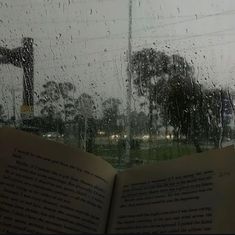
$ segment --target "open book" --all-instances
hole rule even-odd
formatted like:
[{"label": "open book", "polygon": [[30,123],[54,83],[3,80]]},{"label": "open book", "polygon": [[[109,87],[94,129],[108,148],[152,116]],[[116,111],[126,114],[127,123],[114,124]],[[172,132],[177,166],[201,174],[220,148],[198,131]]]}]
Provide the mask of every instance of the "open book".
[{"label": "open book", "polygon": [[98,233],[135,233],[139,232],[172,233],[235,233],[235,224],[234,220],[235,214],[235,155],[233,147],[228,147],[221,150],[216,150],[163,162],[153,165],[138,167],[120,172],[116,171],[111,165],[100,158],[52,141],[47,141],[37,136],[12,129],[4,128],[0,130],[0,233],[12,232],[29,233],[77,233],[81,232]]}]

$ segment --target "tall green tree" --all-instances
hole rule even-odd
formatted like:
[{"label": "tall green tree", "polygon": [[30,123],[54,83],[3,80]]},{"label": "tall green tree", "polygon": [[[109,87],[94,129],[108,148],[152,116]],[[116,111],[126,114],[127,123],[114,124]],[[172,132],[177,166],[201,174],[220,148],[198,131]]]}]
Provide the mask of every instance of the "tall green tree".
[{"label": "tall green tree", "polygon": [[132,134],[135,135],[139,135],[148,133],[148,118],[146,114],[142,111],[141,112],[133,111],[131,113],[131,126]]},{"label": "tall green tree", "polygon": [[75,102],[74,96],[75,90],[76,92],[76,88],[72,83],[68,82],[63,82],[65,83],[60,83],[58,84],[60,93],[61,95],[63,105],[63,109],[64,117],[65,122],[69,120],[73,120],[74,116],[76,112],[75,109],[75,105],[74,100]]},{"label": "tall green tree", "polygon": [[216,148],[221,147],[224,135],[224,131],[229,123],[229,115],[232,111],[231,102],[229,102],[229,96],[228,92],[222,89],[206,89],[194,79],[194,74],[193,67],[189,65],[185,59],[178,55],[174,55],[171,63],[169,67],[169,75],[167,80],[163,78],[159,80],[155,88],[155,93],[156,101],[161,107],[161,112],[164,122],[174,127],[174,132],[177,139],[179,139],[182,135],[186,137],[188,141],[193,143],[198,153],[202,151],[201,144],[206,139],[212,139]]},{"label": "tall green tree", "polygon": [[84,150],[89,152],[93,152],[94,148],[96,131],[96,122],[94,117],[95,111],[96,110],[95,103],[93,99],[89,94],[83,93],[76,99],[75,104],[76,115],[75,118],[76,121],[79,125],[80,126],[78,130],[78,136],[77,136],[80,143],[80,145]]},{"label": "tall green tree", "polygon": [[6,118],[5,113],[3,106],[3,105],[0,104],[0,122],[3,122],[5,119]]},{"label": "tall green tree", "polygon": [[233,109],[232,105],[229,99],[229,93],[224,89],[205,89],[204,91],[203,104],[204,110],[204,114],[206,115],[208,122],[207,121],[208,129],[208,134],[209,138],[213,140],[214,146],[216,148],[221,148],[225,133],[225,129],[226,129],[230,121],[231,116],[228,115],[233,113]]},{"label": "tall green tree", "polygon": [[40,94],[39,102],[38,102],[41,107],[41,115],[50,119],[53,119],[61,115],[60,96],[61,98],[59,86],[57,82],[53,81],[49,81],[42,85],[43,89]]},{"label": "tall green tree", "polygon": [[139,96],[147,97],[149,102],[149,131],[150,137],[152,134],[153,114],[155,97],[154,99],[154,88],[159,78],[165,75],[168,71],[168,67],[170,62],[170,58],[163,52],[155,50],[151,48],[145,48],[141,50],[134,52],[132,58],[132,69],[134,76],[134,84],[138,92]]},{"label": "tall green tree", "polygon": [[41,115],[50,119],[57,118],[62,118],[63,114],[64,115],[64,119],[65,121],[70,120],[72,120],[75,114],[74,99],[75,86],[71,83],[70,82],[58,83],[54,81],[49,81],[43,85],[43,89],[40,94],[39,104],[41,107]]},{"label": "tall green tree", "polygon": [[185,78],[193,78],[194,74],[194,67],[190,65],[186,59],[180,55],[178,54],[173,54],[170,59],[170,63],[168,67],[168,73],[171,77],[174,76],[179,76]]},{"label": "tall green tree", "polygon": [[120,112],[119,108],[121,104],[121,102],[119,99],[115,98],[107,98],[102,104],[103,114],[102,125],[103,123],[103,128],[106,132],[108,135],[119,132],[118,117],[119,119]]},{"label": "tall green tree", "polygon": [[173,55],[170,63],[168,69],[168,76],[160,79],[155,87],[155,93],[156,101],[161,107],[161,116],[166,127],[169,124],[174,127],[175,138],[176,137],[178,141],[181,135],[185,136],[188,140],[193,142],[198,152],[200,152],[201,148],[199,142],[200,137],[201,133],[199,130],[201,130],[202,121],[203,117],[199,116],[199,110],[202,106],[202,99],[201,86],[195,80],[193,76],[193,67],[189,65],[187,61],[182,57],[178,55]]},{"label": "tall green tree", "polygon": [[168,128],[170,124],[169,113],[169,109],[168,102],[170,91],[170,87],[168,83],[168,79],[165,77],[161,77],[163,78],[160,78],[156,85],[154,89],[154,96],[158,105],[160,105],[160,115],[159,115],[162,121],[162,125],[164,126],[165,130],[165,136],[169,135],[168,134]]},{"label": "tall green tree", "polygon": [[90,95],[86,93],[82,93],[75,101],[76,114],[80,116],[86,117],[88,118],[92,118],[94,115],[95,107],[95,103],[93,99]]}]

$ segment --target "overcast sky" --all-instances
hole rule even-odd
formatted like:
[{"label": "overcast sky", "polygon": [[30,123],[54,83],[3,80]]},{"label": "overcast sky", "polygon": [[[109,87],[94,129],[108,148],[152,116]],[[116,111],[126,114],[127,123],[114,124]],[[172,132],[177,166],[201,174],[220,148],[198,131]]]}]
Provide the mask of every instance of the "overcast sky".
[{"label": "overcast sky", "polygon": [[[126,85],[126,58],[128,27],[128,0],[0,0],[0,46],[11,48],[20,46],[22,37],[34,37],[35,65],[35,89],[39,94],[42,84],[49,80],[62,81],[69,81],[77,85],[77,94],[84,92],[91,94],[98,104],[104,99],[111,96],[121,98],[125,109]],[[145,47],[152,47],[170,54],[177,53],[185,57],[195,67],[197,79],[210,86],[228,86],[234,89],[235,53],[235,0],[133,0],[133,50],[139,50]],[[21,104],[22,70],[9,65],[0,65],[0,84],[1,90],[0,103],[6,103],[11,116],[12,98],[9,89],[16,88],[17,104]],[[138,108],[136,103],[134,102],[133,109]]]}]

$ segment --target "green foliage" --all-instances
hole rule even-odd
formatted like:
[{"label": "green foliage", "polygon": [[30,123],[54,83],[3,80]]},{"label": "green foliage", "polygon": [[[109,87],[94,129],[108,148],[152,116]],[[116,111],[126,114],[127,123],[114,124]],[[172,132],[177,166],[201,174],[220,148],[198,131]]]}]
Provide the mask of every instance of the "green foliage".
[{"label": "green foliage", "polygon": [[53,119],[58,112],[58,103],[60,98],[60,94],[59,87],[57,83],[53,81],[49,81],[43,85],[43,90],[40,94],[39,105],[41,105],[41,115],[44,116],[48,117],[49,119]]},{"label": "green foliage", "polygon": [[[130,155],[133,162],[135,164],[157,163],[159,161],[174,159],[182,156],[189,155],[196,152],[193,146],[188,144],[187,145],[183,144],[178,145],[174,143],[173,142],[170,146],[166,141],[165,143],[161,143],[161,145],[156,146],[150,149],[148,148],[136,148],[138,149],[132,148],[130,151]],[[123,155],[124,156],[125,154],[125,148],[121,147],[118,145],[108,145],[110,146],[102,145],[97,145],[93,152],[96,154],[102,156],[114,166],[119,168],[120,167],[125,168]],[[124,141],[123,144],[125,143]]]},{"label": "green foliage", "polygon": [[[172,72],[171,73],[167,80],[163,78],[159,80],[158,84],[156,86],[156,101],[161,107],[161,113],[165,121],[167,120],[170,125],[174,127],[174,134],[178,140],[181,136],[185,136],[187,140],[195,145],[197,151],[201,153],[201,142],[207,140],[213,140],[215,147],[220,147],[224,136],[224,131],[230,120],[225,118],[226,112],[231,114],[231,108],[228,102],[228,93],[222,89],[206,89],[193,78],[192,68],[188,65],[186,61],[182,59],[178,55],[178,63],[180,68],[181,68],[187,68],[187,73],[180,69],[176,73]],[[186,63],[186,65],[180,64],[182,63]]]},{"label": "green foliage", "polygon": [[3,122],[5,119],[6,118],[5,113],[3,106],[3,105],[0,104],[0,122]]},{"label": "green foliage", "polygon": [[133,135],[138,135],[147,133],[148,129],[148,119],[147,115],[143,112],[132,111],[131,114],[131,130]]},{"label": "green foliage", "polygon": [[[140,149],[141,140],[133,139],[131,139],[130,144],[130,148],[133,149]],[[118,147],[122,148],[123,149],[127,148],[126,147],[126,139],[119,139],[118,142]]]},{"label": "green foliage", "polygon": [[61,113],[62,115],[63,112],[65,121],[69,119],[71,120],[73,117],[75,113],[74,104],[74,100],[72,97],[73,92],[74,94],[75,89],[74,85],[68,82],[60,83],[58,83],[54,81],[49,81],[43,85],[43,89],[41,93],[40,94],[40,98],[38,103],[41,107],[41,115],[50,119],[51,120],[57,118],[62,118]]},{"label": "green foliage", "polygon": [[155,49],[149,48],[145,48],[140,51],[134,52],[132,58],[132,70],[135,75],[134,84],[138,90],[138,94],[144,96],[149,93],[154,81],[154,79],[161,76],[168,71],[169,59],[169,58],[164,52],[158,51],[153,50]]},{"label": "green foliage", "polygon": [[68,82],[63,82],[65,83],[60,83],[58,84],[60,93],[63,99],[71,98],[70,97],[72,92],[73,94],[76,90],[75,86],[72,83]]},{"label": "green foliage", "polygon": [[78,116],[82,116],[88,118],[93,118],[95,109],[96,109],[95,104],[93,99],[89,94],[83,93],[75,100],[75,105],[76,113]]},{"label": "green foliage", "polygon": [[72,83],[68,82],[63,82],[65,83],[60,83],[58,84],[60,93],[62,99],[63,105],[63,109],[65,120],[66,121],[71,120],[73,119],[76,112],[75,110],[74,101],[74,93],[76,90],[76,88]]},{"label": "green foliage", "polygon": [[[75,137],[76,135],[77,146],[81,148],[85,148],[87,152],[93,152],[95,143],[95,139],[97,130],[97,125],[96,120],[92,117],[88,117],[88,118],[82,115],[76,115],[74,121],[76,124],[76,130]],[[86,135],[86,140],[85,137],[85,133]]]},{"label": "green foliage", "polygon": [[64,124],[63,120],[59,118],[51,119],[48,117],[35,117],[31,120],[31,124],[30,126],[39,129],[41,133],[52,132],[57,132],[61,134],[65,133],[64,132]]},{"label": "green foliage", "polygon": [[212,139],[216,148],[221,147],[222,142],[226,132],[226,129],[228,129],[228,125],[230,121],[231,115],[233,111],[232,103],[228,100],[230,99],[228,91],[227,91],[223,89],[205,89],[203,93],[203,112],[207,119],[208,120],[207,125],[208,126],[207,130],[207,134],[210,139]]},{"label": "green foliage", "polygon": [[94,119],[96,106],[95,108],[95,103],[93,99],[89,94],[83,93],[75,100],[75,106],[76,114],[74,119],[76,123],[78,126],[76,135],[77,141],[78,141],[80,146],[78,147],[82,147],[88,152],[92,152],[94,148],[96,132],[97,130],[95,117]]},{"label": "green foliage", "polygon": [[224,89],[206,89],[194,79],[194,68],[181,56],[176,54],[169,56],[163,52],[157,51],[152,48],[148,49],[145,48],[132,54],[132,69],[134,76],[134,84],[137,90],[139,96],[143,96],[147,98],[149,102],[149,133],[151,139],[151,133],[153,129],[153,110],[160,107],[160,116],[163,120],[163,124],[167,130],[168,125],[173,126],[176,139],[180,139],[182,136],[186,138],[188,142],[192,142],[199,153],[201,151],[200,142],[206,139],[213,139],[215,147],[220,147],[223,139],[224,134],[229,122],[229,115],[232,111],[228,101],[230,96]]},{"label": "green foliage", "polygon": [[163,52],[155,50],[151,48],[145,48],[139,51],[134,52],[131,60],[132,64],[131,66],[134,77],[134,84],[138,92],[138,95],[147,97],[149,101],[149,124],[148,126],[150,137],[151,138],[153,130],[153,121],[154,99],[154,88],[157,82],[158,78],[163,76],[167,73],[169,68],[170,60],[169,56]]},{"label": "green foliage", "polygon": [[119,131],[118,119],[120,114],[119,111],[119,107],[121,103],[122,102],[118,99],[114,98],[109,98],[102,103],[103,113],[102,124],[103,130],[110,135],[110,134],[114,133],[118,133],[120,130]]}]

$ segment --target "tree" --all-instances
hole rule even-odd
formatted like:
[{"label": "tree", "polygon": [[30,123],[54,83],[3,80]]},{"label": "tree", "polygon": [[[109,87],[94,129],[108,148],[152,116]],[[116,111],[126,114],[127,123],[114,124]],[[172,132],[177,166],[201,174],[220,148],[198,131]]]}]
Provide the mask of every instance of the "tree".
[{"label": "tree", "polygon": [[229,93],[222,89],[205,89],[202,85],[195,81],[194,76],[193,67],[190,66],[185,59],[178,55],[173,55],[173,60],[169,67],[169,75],[168,79],[161,78],[155,87],[155,93],[156,101],[161,107],[161,113],[164,122],[167,122],[174,127],[174,133],[178,141],[181,135],[185,136],[188,141],[193,143],[197,152],[201,152],[201,141],[207,139],[213,139],[214,145],[216,148],[221,147],[225,130],[230,120],[229,115],[232,111],[231,103],[229,99]]},{"label": "tree", "polygon": [[0,104],[0,122],[3,122],[4,121],[6,117],[5,118],[5,114],[4,110],[3,105]]},{"label": "tree", "polygon": [[50,132],[57,132],[61,134],[65,133],[64,132],[64,124],[61,118],[56,119],[58,118],[51,119],[44,117],[37,117],[35,116],[31,121],[31,126],[38,130],[39,131],[43,133]]},{"label": "tree", "polygon": [[196,81],[194,77],[194,68],[181,56],[176,54],[169,57],[162,52],[158,52],[152,49],[144,49],[134,53],[132,61],[132,66],[135,77],[134,82],[139,94],[148,98],[149,102],[149,132],[151,137],[152,124],[153,118],[153,110],[157,105],[160,106],[160,114],[167,132],[168,124],[174,127],[174,135],[178,141],[183,135],[188,142],[192,142],[198,152],[202,152],[201,145],[201,140],[205,139],[205,135],[209,138],[213,137],[215,147],[220,147],[224,136],[224,131],[229,120],[229,114],[232,108],[228,93],[221,89],[205,90],[203,86]]},{"label": "tree", "polygon": [[115,98],[108,98],[102,103],[103,113],[103,118],[102,120],[103,128],[108,134],[108,135],[119,132],[118,118],[120,113],[119,112],[119,107],[121,103],[121,102],[119,99]]},{"label": "tree", "polygon": [[133,135],[137,135],[146,134],[146,131],[148,131],[148,120],[147,115],[143,112],[132,111],[131,114],[131,127],[132,133]]},{"label": "tree", "polygon": [[75,113],[74,96],[73,98],[74,93],[76,90],[76,88],[72,83],[68,82],[63,82],[65,83],[59,83],[59,89],[61,96],[63,104],[64,110],[63,109],[65,122],[68,120],[72,120],[74,117]]},{"label": "tree", "polygon": [[232,105],[234,105],[229,102],[229,94],[226,90],[222,89],[205,89],[204,92],[204,101],[203,99],[204,112],[207,118],[208,122],[207,121],[208,129],[208,136],[213,139],[215,149],[216,148],[221,148],[225,132],[225,130],[228,125],[230,121],[231,116],[228,115],[232,113],[233,109]]},{"label": "tree", "polygon": [[86,117],[88,118],[92,118],[94,114],[95,106],[94,100],[93,99],[89,94],[83,93],[75,100],[75,102],[76,114],[80,116]]},{"label": "tree", "polygon": [[91,96],[85,93],[82,93],[75,102],[75,104],[76,114],[75,119],[80,125],[78,136],[78,137],[82,143],[84,151],[92,152],[92,151],[94,147],[94,143],[96,132],[96,127],[94,117],[94,112],[96,108],[95,105],[94,101]]},{"label": "tree", "polygon": [[187,140],[193,142],[198,152],[201,152],[201,148],[199,142],[201,134],[200,130],[201,130],[202,121],[203,117],[200,116],[201,112],[200,110],[202,106],[202,97],[201,88],[200,84],[196,82],[193,76],[193,69],[187,62],[184,58],[178,55],[173,55],[171,62],[169,65],[168,75],[169,74],[168,78],[161,78],[155,87],[155,93],[156,101],[161,107],[161,113],[165,127],[169,124],[174,127],[174,131],[176,139],[179,140],[180,136],[186,136]]},{"label": "tree", "polygon": [[51,120],[59,117],[60,115],[60,109],[58,108],[61,108],[59,103],[60,99],[60,92],[59,85],[54,81],[49,81],[43,85],[43,90],[40,94],[39,105],[41,105],[41,115]]},{"label": "tree", "polygon": [[170,62],[170,58],[163,52],[155,50],[151,48],[145,48],[141,50],[133,53],[132,60],[132,70],[135,76],[134,79],[134,84],[136,87],[139,96],[143,96],[148,98],[149,104],[149,133],[151,138],[152,132],[153,115],[154,103],[155,99],[154,98],[154,88],[159,78],[168,73],[168,66]]},{"label": "tree", "polygon": [[[38,103],[41,107],[41,111],[40,111],[43,118],[49,120],[45,123],[45,127],[49,127],[46,123],[49,123],[49,125],[54,125],[55,122],[57,127],[56,126],[57,131],[60,129],[65,129],[61,127],[61,126],[63,122],[63,114],[64,116],[64,121],[71,120],[73,119],[75,112],[74,104],[74,100],[72,96],[75,91],[75,86],[72,84],[68,82],[60,83],[58,83],[54,81],[49,81],[44,84],[43,85],[43,89],[40,94]],[[49,131],[52,128],[48,128]]]},{"label": "tree", "polygon": [[61,121],[64,114],[64,121],[72,120],[74,117],[75,113],[74,100],[73,96],[75,91],[76,90],[74,85],[70,82],[58,83],[54,81],[49,81],[43,85],[43,89],[40,94],[39,102],[38,103],[41,107],[41,115],[45,118],[46,118],[51,122],[56,119],[57,120],[61,119]]},{"label": "tree", "polygon": [[177,54],[173,54],[171,57],[171,63],[170,63],[168,68],[168,72],[171,77],[174,76],[180,76],[186,78],[192,78],[194,75],[194,70],[193,66],[190,66],[190,65],[185,58]]},{"label": "tree", "polygon": [[165,128],[165,136],[169,135],[168,134],[168,127],[170,123],[169,116],[169,109],[168,102],[170,91],[170,87],[168,83],[168,79],[165,77],[161,77],[163,78],[160,78],[156,85],[154,89],[154,96],[158,105],[160,105],[160,115],[159,115],[162,120],[162,124]]}]

